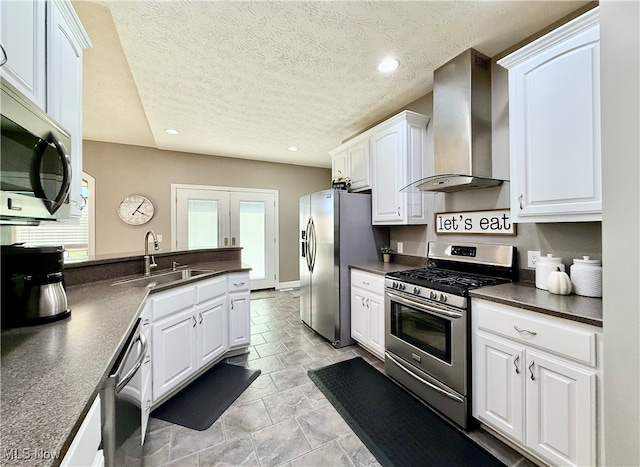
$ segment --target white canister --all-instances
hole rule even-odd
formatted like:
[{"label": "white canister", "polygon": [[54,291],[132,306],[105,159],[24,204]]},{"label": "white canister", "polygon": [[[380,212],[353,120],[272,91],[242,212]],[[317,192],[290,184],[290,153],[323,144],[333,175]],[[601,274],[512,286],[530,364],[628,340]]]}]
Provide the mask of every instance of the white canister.
[{"label": "white canister", "polygon": [[575,294],[588,297],[602,297],[602,269],[600,260],[593,260],[588,256],[583,256],[583,259],[574,259],[570,269],[570,273],[573,284],[573,289]]},{"label": "white canister", "polygon": [[535,283],[537,288],[545,290],[548,290],[548,278],[550,273],[557,270],[557,268],[564,272],[565,268],[561,257],[555,257],[551,254],[547,254],[547,256],[541,256],[536,263],[535,278]]}]

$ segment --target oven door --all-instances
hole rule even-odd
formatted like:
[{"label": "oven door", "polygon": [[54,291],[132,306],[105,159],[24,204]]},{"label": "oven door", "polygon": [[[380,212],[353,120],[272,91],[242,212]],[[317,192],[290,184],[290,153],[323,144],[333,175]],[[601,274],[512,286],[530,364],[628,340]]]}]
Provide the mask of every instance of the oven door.
[{"label": "oven door", "polygon": [[388,351],[464,396],[467,392],[467,311],[419,300],[396,293],[386,291],[386,315],[385,319],[386,347]]}]

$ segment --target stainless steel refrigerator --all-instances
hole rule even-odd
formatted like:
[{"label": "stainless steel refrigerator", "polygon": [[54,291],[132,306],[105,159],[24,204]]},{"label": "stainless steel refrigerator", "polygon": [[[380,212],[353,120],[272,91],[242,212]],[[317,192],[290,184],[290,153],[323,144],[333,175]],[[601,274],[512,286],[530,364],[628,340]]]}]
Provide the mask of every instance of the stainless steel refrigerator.
[{"label": "stainless steel refrigerator", "polygon": [[300,315],[303,322],[325,338],[336,347],[342,347],[356,342],[351,338],[350,313],[350,264],[362,264],[378,261],[378,248],[389,241],[388,227],[376,228],[371,226],[371,195],[365,194],[349,193],[343,190],[335,190],[331,189],[300,197]]}]

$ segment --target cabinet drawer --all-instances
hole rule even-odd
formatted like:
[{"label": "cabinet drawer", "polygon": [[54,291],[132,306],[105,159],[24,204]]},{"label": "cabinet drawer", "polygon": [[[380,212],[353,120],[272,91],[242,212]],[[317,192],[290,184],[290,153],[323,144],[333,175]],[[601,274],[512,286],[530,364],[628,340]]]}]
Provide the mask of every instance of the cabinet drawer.
[{"label": "cabinet drawer", "polygon": [[196,295],[198,304],[206,301],[221,295],[224,295],[227,291],[227,277],[220,277],[202,282],[196,285]]},{"label": "cabinet drawer", "polygon": [[196,305],[196,290],[195,286],[186,286],[158,294],[152,301],[152,320],[154,321],[170,314],[175,313]]},{"label": "cabinet drawer", "polygon": [[229,292],[249,290],[250,284],[249,277],[249,273],[239,273],[237,274],[230,274],[228,277],[228,288]]},{"label": "cabinet drawer", "polygon": [[558,318],[544,317],[534,312],[521,311],[505,305],[474,299],[472,311],[478,328],[508,337],[519,342],[538,347],[561,356],[592,366],[596,366],[596,351],[597,333],[589,329],[580,323],[571,324],[571,322]]},{"label": "cabinet drawer", "polygon": [[376,274],[364,272],[359,270],[351,270],[351,287],[357,287],[373,292],[377,294],[384,294],[384,276]]}]

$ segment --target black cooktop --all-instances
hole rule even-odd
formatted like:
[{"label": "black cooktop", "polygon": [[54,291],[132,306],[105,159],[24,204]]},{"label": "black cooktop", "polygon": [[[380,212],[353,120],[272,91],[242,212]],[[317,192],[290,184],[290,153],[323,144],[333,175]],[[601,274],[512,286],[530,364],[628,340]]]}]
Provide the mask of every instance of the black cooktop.
[{"label": "black cooktop", "polygon": [[510,280],[505,278],[482,275],[433,267],[395,272],[387,274],[387,277],[410,284],[429,288],[458,295],[467,295],[468,290],[488,286],[510,282]]}]

